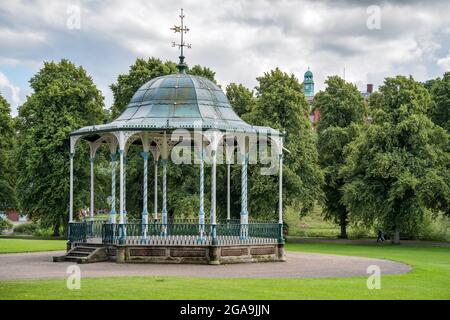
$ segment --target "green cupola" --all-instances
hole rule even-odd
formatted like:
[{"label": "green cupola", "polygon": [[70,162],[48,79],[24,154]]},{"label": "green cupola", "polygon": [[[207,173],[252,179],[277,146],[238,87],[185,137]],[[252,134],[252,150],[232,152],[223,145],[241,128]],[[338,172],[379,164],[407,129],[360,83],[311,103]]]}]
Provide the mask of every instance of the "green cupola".
[{"label": "green cupola", "polygon": [[304,88],[304,93],[305,97],[313,97],[314,95],[314,88],[313,73],[309,70],[309,66],[308,69],[306,72],[305,71],[303,84]]}]

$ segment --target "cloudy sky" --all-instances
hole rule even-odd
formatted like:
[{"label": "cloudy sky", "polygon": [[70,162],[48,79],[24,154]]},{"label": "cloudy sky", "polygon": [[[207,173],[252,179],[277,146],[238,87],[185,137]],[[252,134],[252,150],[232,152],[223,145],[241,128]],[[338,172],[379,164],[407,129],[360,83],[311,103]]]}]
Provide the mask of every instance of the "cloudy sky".
[{"label": "cloudy sky", "polygon": [[450,70],[450,1],[332,1],[218,0],[200,1],[158,0],[80,0],[0,0],[0,92],[13,105],[13,114],[31,92],[27,81],[42,67],[44,61],[66,58],[85,67],[105,97],[105,103],[109,108],[113,99],[108,86],[115,81],[118,74],[125,73],[136,58],[153,56],[166,60],[177,61],[178,52],[170,44],[178,38],[170,29],[178,20],[179,8],[185,8],[186,23],[191,30],[186,41],[193,45],[186,54],[188,65],[199,64],[213,68],[220,84],[225,85],[231,82],[240,82],[252,88],[256,85],[256,77],[275,67],[294,74],[301,79],[309,66],[313,72],[317,90],[323,89],[326,77],[334,74],[345,75],[347,81],[354,82],[362,91],[367,83],[381,84],[385,77],[398,74],[411,75],[421,81],[437,77]]}]

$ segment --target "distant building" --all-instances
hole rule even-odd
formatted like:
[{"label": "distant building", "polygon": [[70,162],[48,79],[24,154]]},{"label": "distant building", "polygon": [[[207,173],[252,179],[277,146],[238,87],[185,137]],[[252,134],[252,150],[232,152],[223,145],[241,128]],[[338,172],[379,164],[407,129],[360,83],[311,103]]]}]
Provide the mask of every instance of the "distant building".
[{"label": "distant building", "polygon": [[28,219],[27,215],[20,214],[19,212],[13,209],[7,209],[3,211],[0,211],[0,218],[3,219],[7,219],[13,222],[24,222],[28,221]]},{"label": "distant building", "polygon": [[314,86],[313,73],[308,69],[304,75],[304,79],[303,83],[304,89],[304,94],[308,101],[309,102],[313,100],[314,96]]},{"label": "distant building", "polygon": [[320,113],[318,109],[313,109],[312,104],[314,97],[315,94],[314,89],[314,83],[313,74],[310,70],[308,67],[308,69],[304,75],[303,87],[304,93],[310,107],[310,115],[309,113],[310,120],[312,124],[313,129],[315,129],[316,123],[320,116]]},{"label": "distant building", "polygon": [[[308,70],[307,70],[304,75],[303,88],[305,97],[310,107],[310,112],[309,116],[313,129],[315,129],[318,121],[320,117],[320,110],[317,108],[313,108],[313,102],[315,93],[314,90],[314,84],[313,75],[308,66]],[[369,97],[373,92],[373,84],[367,84],[366,91],[361,93],[361,97],[362,96],[366,102]]]}]

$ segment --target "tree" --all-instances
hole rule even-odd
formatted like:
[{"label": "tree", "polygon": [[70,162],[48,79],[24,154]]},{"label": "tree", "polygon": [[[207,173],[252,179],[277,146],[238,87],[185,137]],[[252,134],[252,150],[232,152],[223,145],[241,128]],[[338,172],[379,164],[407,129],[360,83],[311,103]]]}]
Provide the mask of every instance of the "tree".
[{"label": "tree", "polygon": [[12,156],[15,148],[15,133],[14,122],[10,114],[11,109],[9,104],[0,93],[0,209],[11,207],[16,207],[16,195],[15,184],[16,176],[15,163]]},{"label": "tree", "polygon": [[169,61],[163,62],[159,59],[153,57],[146,60],[138,58],[130,68],[129,73],[119,75],[116,83],[112,84],[110,87],[113,93],[114,102],[111,108],[111,114],[112,120],[114,119],[123,112],[137,90],[144,84],[153,78],[174,73],[176,73],[176,64]]},{"label": "tree", "polygon": [[217,84],[215,77],[215,73],[214,71],[207,67],[203,67],[199,65],[195,65],[191,68],[188,68],[187,71],[188,74],[199,76],[206,78]]},{"label": "tree", "polygon": [[445,129],[450,133],[450,72],[446,72],[441,80],[440,78],[433,81],[430,90],[433,103],[430,109],[430,115],[433,122]]},{"label": "tree", "polygon": [[315,97],[314,102],[314,107],[320,110],[320,118],[317,125],[318,141],[319,163],[324,173],[325,183],[323,187],[324,192],[323,211],[325,219],[332,221],[341,227],[340,238],[347,238],[347,234],[346,229],[349,222],[349,215],[346,207],[342,202],[342,188],[345,182],[340,172],[345,160],[343,153],[345,146],[353,140],[357,132],[356,125],[360,125],[364,123],[365,113],[365,105],[362,97],[355,85],[346,82],[338,76],[333,76],[328,78],[326,82],[327,86],[326,90],[318,93]]},{"label": "tree", "polygon": [[442,211],[449,215],[450,189],[450,168],[449,137],[446,131],[432,122],[427,116],[431,103],[430,95],[424,86],[410,77],[398,76],[394,78],[386,78],[383,86],[380,87],[380,94],[375,101],[369,101],[374,122],[345,148],[346,163],[341,170],[347,181],[343,188],[343,202],[351,213],[352,219],[361,220],[369,224],[378,224],[394,235],[394,242],[398,242],[400,232],[408,234],[415,233],[427,211],[435,213]]},{"label": "tree", "polygon": [[[256,88],[257,103],[250,113],[243,116],[251,123],[257,125],[269,126],[285,133],[284,142],[285,148],[289,150],[285,155],[283,177],[284,188],[283,195],[283,206],[292,206],[298,210],[301,215],[308,213],[322,194],[321,188],[323,181],[323,175],[318,163],[318,157],[315,137],[311,129],[311,125],[308,117],[309,111],[308,105],[303,93],[302,86],[294,75],[288,75],[277,68],[257,78],[259,84]],[[277,210],[277,195],[278,176],[261,176],[259,170],[259,166],[250,166],[249,181],[250,214],[274,214]]]},{"label": "tree", "polygon": [[[16,161],[18,165],[18,193],[21,209],[40,221],[45,226],[51,226],[55,236],[59,235],[60,226],[66,223],[68,215],[69,183],[69,132],[84,126],[102,122],[105,116],[103,106],[103,97],[83,68],[77,67],[67,60],[62,60],[58,63],[52,62],[45,62],[43,68],[30,79],[30,86],[34,91],[19,109],[19,143]],[[74,208],[81,208],[88,198],[88,193],[84,186],[89,179],[88,148],[78,148],[74,166],[74,189],[81,191],[74,194]]]},{"label": "tree", "polygon": [[228,99],[234,110],[239,116],[243,116],[248,113],[252,111],[256,104],[256,99],[253,92],[241,84],[231,83],[226,87],[226,94]]}]

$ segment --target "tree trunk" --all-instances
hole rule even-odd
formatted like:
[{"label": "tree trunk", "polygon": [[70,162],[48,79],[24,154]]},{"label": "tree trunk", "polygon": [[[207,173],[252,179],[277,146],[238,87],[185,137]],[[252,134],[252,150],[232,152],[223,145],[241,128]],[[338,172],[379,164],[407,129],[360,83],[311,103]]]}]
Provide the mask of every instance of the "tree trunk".
[{"label": "tree trunk", "polygon": [[400,244],[400,234],[398,230],[396,230],[395,229],[394,234],[392,241],[393,244]]},{"label": "tree trunk", "polygon": [[53,236],[55,237],[59,237],[60,235],[59,228],[60,230],[60,222],[58,219],[53,226]]},{"label": "tree trunk", "polygon": [[345,218],[341,218],[340,227],[340,234],[339,238],[346,239],[348,238],[346,227],[347,227],[347,222]]}]

